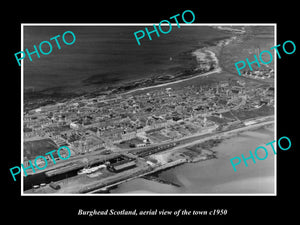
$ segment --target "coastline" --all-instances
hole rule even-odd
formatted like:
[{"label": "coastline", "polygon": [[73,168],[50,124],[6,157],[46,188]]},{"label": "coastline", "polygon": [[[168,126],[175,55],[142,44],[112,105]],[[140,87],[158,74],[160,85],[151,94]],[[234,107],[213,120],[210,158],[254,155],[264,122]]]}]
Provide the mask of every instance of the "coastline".
[{"label": "coastline", "polygon": [[[207,76],[215,73],[219,73],[223,71],[219,63],[220,51],[221,53],[222,48],[228,45],[232,42],[236,40],[237,40],[238,36],[232,36],[232,37],[220,40],[214,45],[199,48],[191,52],[190,54],[194,56],[198,62],[198,66],[196,70],[197,72],[196,72],[191,75],[185,75],[188,77],[182,79],[185,76],[180,76],[177,77],[172,76],[172,78],[165,82],[161,84],[147,86],[143,87],[139,87],[119,94],[125,95],[133,93],[138,91],[142,91],[155,88],[162,87],[194,79],[201,77]],[[208,64],[213,65],[209,71],[203,72],[198,72],[197,70],[201,70],[203,69],[202,64]],[[143,85],[143,83],[139,83],[139,81],[135,82],[139,85]],[[178,79],[178,77],[182,78],[176,81],[176,77]]]},{"label": "coastline", "polygon": [[[220,26],[212,27],[222,31],[226,31],[234,35],[229,38],[226,38],[218,41],[212,45],[208,46],[201,47],[194,50],[189,53],[196,58],[198,64],[197,68],[190,74],[182,74],[178,76],[171,75],[171,79],[166,79],[165,83],[154,85],[150,85],[143,87],[139,87],[120,94],[127,94],[142,90],[145,90],[169,85],[182,82],[200,77],[222,72],[222,69],[219,62],[219,59],[222,49],[230,44],[235,41],[239,41],[239,38],[242,34],[243,36],[247,34],[244,27],[240,28],[242,29],[224,28]],[[203,67],[201,67],[202,64],[208,64],[212,65],[208,71],[203,72]],[[153,77],[143,82],[139,80],[135,82],[138,85],[142,85],[151,79],[153,79]],[[181,78],[185,76],[187,78]],[[182,79],[175,80],[179,78]]]},{"label": "coastline", "polygon": [[[276,172],[274,165],[276,159],[273,155],[264,161],[259,162],[255,164],[251,163],[248,168],[241,166],[237,172],[233,171],[229,160],[230,158],[254,149],[258,146],[267,143],[273,135],[274,129],[274,125],[264,125],[253,130],[249,130],[226,137],[222,137],[222,142],[210,149],[217,153],[217,158],[193,163],[185,163],[175,167],[170,168],[166,170],[157,172],[157,179],[151,180],[140,178],[120,185],[116,188],[111,190],[112,194],[123,193],[138,193],[143,194],[147,193],[156,194],[182,194],[186,193],[201,194],[270,194],[274,193],[275,174]],[[272,151],[269,147],[268,151]]]},{"label": "coastline", "polygon": [[216,73],[220,73],[222,70],[221,68],[217,68],[217,69],[202,74],[198,74],[198,75],[183,79],[169,82],[152,86],[145,87],[134,89],[130,91],[121,94],[124,95],[125,95],[133,93],[138,91],[142,91],[155,88],[162,87],[178,83],[183,82],[189,80],[195,79],[199,77],[206,76]]},{"label": "coastline", "polygon": [[[90,97],[95,97],[101,95],[109,97],[121,94],[122,95],[130,94],[135,92],[174,84],[198,78],[202,76],[207,76],[216,73],[220,73],[222,70],[219,63],[219,58],[221,49],[236,39],[238,34],[231,32],[234,36],[216,41],[211,45],[199,48],[185,53],[195,58],[198,63],[196,68],[191,68],[187,70],[179,72],[169,72],[159,75],[155,75],[148,78],[137,79],[126,82],[122,82],[101,87],[92,84],[87,86],[83,86],[75,89],[60,87],[51,88],[40,91],[24,92],[24,106],[25,110],[30,110],[58,102],[63,102],[69,99],[83,96]],[[214,27],[212,28],[219,29]]]},{"label": "coastline", "polygon": [[[223,141],[218,141],[216,146],[214,142],[207,145],[201,147],[207,148],[209,151],[213,152],[212,157],[208,157],[198,162],[191,161],[186,158],[179,158],[173,161],[167,163],[163,163],[163,164],[149,171],[149,169],[144,169],[140,171],[139,170],[135,172],[135,175],[127,175],[124,179],[120,180],[115,183],[99,183],[96,181],[85,187],[81,190],[76,190],[81,193],[86,192],[92,193],[104,188],[110,188],[115,186],[120,185],[144,176],[155,173],[161,173],[168,170],[168,168],[173,169],[177,168],[179,164],[183,164],[189,165],[193,164],[202,166],[204,162],[204,164],[209,161],[217,160],[224,157],[218,155],[215,158],[215,148],[218,148],[224,141],[243,136],[244,133],[254,133],[263,127],[268,126],[268,132],[272,134],[272,126],[270,129],[270,124],[275,122],[273,121],[266,121],[254,125],[250,125],[246,127],[238,128],[233,130],[225,131],[205,137],[199,140],[195,140],[166,151],[161,154],[165,154],[169,152],[173,152],[179,150],[188,146],[192,146],[200,144],[200,145],[207,141],[214,139],[220,139]],[[66,189],[60,191],[63,192],[70,190]],[[30,194],[30,190],[26,192]],[[260,136],[255,135],[259,138]]]},{"label": "coastline", "polygon": [[[185,81],[195,79],[199,77],[215,74],[209,78],[199,79],[195,82],[195,80],[178,85],[173,85],[175,91],[177,91],[177,87],[182,87],[186,85],[188,87],[185,89],[178,89],[180,91],[173,96],[178,98],[174,102],[174,107],[168,107],[173,105],[168,104],[173,102],[173,98],[168,91],[163,89],[156,93],[155,92],[156,90],[153,91],[156,95],[153,102],[149,101],[149,105],[151,106],[149,113],[149,116],[154,115],[153,118],[154,120],[160,117],[156,115],[164,115],[165,112],[159,108],[159,101],[164,100],[167,104],[166,105],[167,109],[166,112],[171,113],[177,111],[181,114],[187,116],[191,115],[191,120],[188,120],[189,123],[197,122],[197,120],[194,120],[193,114],[187,114],[191,112],[191,111],[201,109],[195,107],[201,104],[207,104],[209,110],[205,111],[199,111],[203,114],[199,118],[204,121],[204,127],[210,127],[210,123],[206,124],[206,118],[212,113],[212,117],[207,119],[214,121],[217,121],[217,124],[221,124],[219,128],[213,131],[215,132],[209,132],[206,130],[202,130],[208,132],[200,135],[200,131],[195,133],[194,127],[184,127],[180,133],[173,135],[169,135],[166,139],[163,135],[161,139],[160,139],[153,135],[153,144],[156,149],[151,146],[145,150],[142,148],[146,146],[145,145],[138,148],[135,153],[141,158],[151,155],[150,158],[154,160],[154,164],[149,163],[144,165],[144,161],[140,160],[138,166],[145,166],[145,168],[136,168],[136,173],[132,174],[137,177],[138,173],[138,169],[142,169],[143,171],[148,173],[148,169],[154,168],[161,172],[161,171],[166,169],[158,168],[161,166],[176,168],[177,166],[170,165],[173,163],[185,164],[189,164],[193,162],[198,165],[198,161],[213,161],[212,158],[192,158],[193,154],[186,154],[185,156],[183,152],[185,148],[188,150],[196,145],[203,143],[203,151],[206,148],[204,142],[212,140],[215,138],[219,140],[225,141],[232,137],[236,138],[237,137],[243,136],[245,132],[251,132],[260,128],[266,126],[266,124],[274,123],[274,114],[270,116],[269,114],[273,113],[272,109],[272,93],[270,90],[270,96],[265,97],[265,91],[263,96],[262,93],[260,90],[264,90],[268,91],[265,87],[257,90],[261,92],[257,93],[251,93],[251,95],[247,92],[250,88],[255,89],[255,84],[253,87],[249,85],[244,88],[240,88],[241,92],[233,92],[231,96],[230,92],[234,82],[229,82],[224,85],[228,85],[219,92],[219,86],[217,86],[217,89],[211,89],[206,98],[201,99],[201,97],[206,96],[206,88],[202,93],[202,87],[200,92],[193,91],[199,86],[203,85],[204,87],[206,81],[211,82],[220,82],[220,87],[221,85],[220,79],[226,80],[228,77],[230,78],[234,76],[231,74],[226,74],[224,64],[219,65],[222,58],[224,57],[220,57],[223,48],[228,45],[238,38],[238,36],[232,36],[229,38],[223,39],[219,41],[215,41],[213,45],[209,46],[202,47],[192,51],[184,52],[187,54],[191,54],[198,61],[198,66],[195,68],[193,64],[193,71],[189,70],[187,72],[173,73],[173,75],[164,73],[151,78],[150,79],[146,78],[130,83],[128,82],[128,91],[124,92],[126,89],[121,82],[118,84],[122,86],[121,90],[115,87],[113,88],[108,85],[105,92],[96,91],[87,95],[82,95],[78,98],[69,98],[68,102],[64,105],[63,103],[57,103],[58,108],[53,107],[53,111],[59,115],[66,109],[71,111],[70,115],[68,115],[67,119],[76,118],[72,121],[78,120],[83,125],[78,132],[86,132],[86,130],[92,128],[94,133],[97,131],[97,126],[101,128],[105,126],[110,126],[111,130],[108,129],[108,133],[102,132],[104,133],[97,133],[98,136],[102,136],[108,135],[108,139],[103,141],[104,144],[109,143],[108,147],[114,150],[109,152],[108,150],[109,154],[113,152],[117,154],[119,153],[126,154],[122,151],[128,150],[129,155],[135,151],[130,152],[131,146],[122,148],[118,148],[114,149],[114,147],[111,143],[116,143],[120,140],[124,138],[130,138],[133,136],[130,136],[133,132],[126,136],[122,136],[121,129],[126,130],[126,126],[129,127],[131,121],[135,122],[135,117],[125,118],[132,113],[135,114],[135,108],[130,108],[127,106],[134,106],[135,101],[135,97],[137,97],[138,101],[136,101],[137,105],[140,104],[141,106],[140,116],[148,115],[146,110],[147,105],[142,104],[147,101],[147,97],[150,101],[151,93],[139,93],[143,97],[136,96],[126,96],[122,99],[122,95],[131,94],[140,91],[162,87],[168,86],[174,84],[180,83]],[[245,105],[248,107],[241,108],[246,104],[246,100],[248,96],[261,97],[260,101],[265,100],[265,103],[249,101],[249,105]],[[161,119],[163,120],[156,123],[162,126],[165,126],[164,120],[169,121],[173,124],[172,118],[172,113],[171,116],[166,117]],[[174,150],[173,159],[170,155],[170,158],[167,157],[163,158],[160,154],[162,149],[164,151],[162,154],[168,153]],[[251,111],[251,109],[258,108],[254,106],[259,106],[259,104],[267,104],[266,109],[265,108],[261,111],[255,110]],[[54,126],[60,129],[61,124],[62,120],[58,116]],[[146,122],[141,126],[137,123],[130,127],[135,129],[140,128],[148,124]],[[175,115],[173,118],[178,124],[181,123],[180,125],[184,125],[185,121],[182,124],[179,120],[177,120],[181,118]],[[80,117],[86,116],[91,121],[83,121],[91,123],[83,123]],[[67,129],[73,128],[68,123],[73,120],[68,120],[64,121]],[[228,123],[233,121],[237,122],[229,125],[223,126],[225,119],[229,121]],[[123,119],[127,124],[127,120],[129,125],[125,124],[124,126],[119,128],[117,125],[123,123]],[[81,190],[83,192],[89,192],[94,186],[92,188],[88,187]],[[175,108],[175,107],[186,104],[188,106],[192,106],[191,108],[185,107],[179,108]],[[220,96],[224,98],[225,103],[218,101]],[[44,116],[44,109],[47,110],[47,106],[39,111],[42,111],[41,116]],[[174,129],[179,130],[184,126],[174,126]],[[228,115],[227,109],[231,109],[235,112],[229,112],[233,115]],[[221,66],[223,66],[224,71],[221,75],[216,74],[222,72]],[[110,118],[112,118],[112,124],[107,124]],[[216,147],[208,145],[206,149],[209,149]],[[193,89],[191,92],[188,90],[190,87],[190,82]],[[91,95],[97,96],[98,97],[92,100]],[[152,106],[158,110],[154,111],[151,111]],[[107,102],[108,108],[102,107]],[[112,102],[112,106],[116,105],[121,107],[110,107]],[[187,96],[191,97],[191,99],[183,98]],[[158,99],[157,104],[152,104],[155,103],[156,98]],[[271,129],[269,129],[270,133],[275,132]],[[91,133],[86,133],[85,133],[87,137]],[[118,136],[113,136],[115,133],[120,135]],[[64,139],[69,140],[67,135]],[[210,103],[216,104],[214,106],[210,105]],[[225,104],[228,98],[230,101]],[[110,112],[117,112],[115,115]],[[191,57],[187,57],[187,59],[191,60]],[[140,135],[134,134],[139,137],[143,135]],[[114,102],[113,98],[116,98],[116,101]],[[245,86],[244,82],[241,86]],[[169,95],[165,95],[165,91]],[[82,111],[78,110],[82,107]],[[218,116],[220,120],[216,120]],[[157,128],[157,125],[152,127]],[[112,176],[112,179],[117,178]],[[76,184],[75,179],[73,184]],[[231,99],[236,100],[232,102]],[[78,150],[77,153],[82,152]],[[194,95],[195,92],[198,95]],[[223,114],[225,118],[223,120]],[[99,123],[103,121],[103,124]],[[150,127],[147,127],[146,131]],[[164,94],[166,97],[164,99]],[[187,109],[186,111],[182,109]],[[150,139],[152,137],[149,135]],[[200,154],[202,154],[200,149]],[[95,181],[94,184],[97,185]],[[156,81],[155,79],[159,79]],[[238,94],[242,93],[242,95]],[[38,110],[36,111],[38,114]],[[77,115],[75,114],[77,111]],[[196,111],[196,115],[198,114]],[[112,140],[116,142],[112,142]],[[77,146],[73,145],[77,148]],[[242,91],[247,90],[244,92]],[[273,119],[272,121],[269,120]],[[38,123],[35,124],[39,125]],[[162,133],[165,134],[166,132]]]},{"label": "coastline", "polygon": [[[143,175],[139,175],[138,177],[132,178],[129,180],[123,181],[116,185],[112,185],[113,188],[111,193],[118,193],[117,190],[128,182],[134,182],[139,179],[148,180],[152,182],[162,184],[178,190],[178,185],[173,185],[174,181],[166,180],[159,175],[180,168],[180,166],[185,167],[194,166],[198,167],[198,166],[202,167],[204,165],[209,161],[224,159],[224,155],[220,155],[221,145],[233,139],[241,137],[246,134],[256,133],[261,133],[262,129],[270,133],[273,133],[274,125],[274,121],[267,121],[261,123],[231,130],[224,132],[215,134],[205,138],[188,143],[187,146],[193,146],[198,144],[202,144],[203,142],[215,139],[221,140],[216,144],[217,145],[213,144],[206,149],[212,152],[212,154],[204,159],[200,157],[196,157],[192,160],[184,160],[184,159],[171,162],[172,163],[167,163],[156,169],[152,171],[150,171]],[[152,175],[158,178],[154,179],[146,179],[142,177],[145,175]],[[226,165],[226,169],[231,168],[229,164],[229,158]],[[263,135],[255,135],[255,138],[259,138],[263,137]],[[231,154],[226,153],[228,158]],[[182,148],[186,145],[181,145],[180,148]],[[229,181],[228,186],[232,187]],[[259,181],[259,177],[257,177],[256,181]],[[249,182],[246,178],[244,182]],[[138,192],[142,193],[142,190],[138,190]],[[237,155],[231,155],[232,158]],[[184,179],[184,175],[180,178]],[[174,151],[175,148],[169,151]],[[167,151],[161,154],[166,154]],[[235,181],[237,183],[241,181]],[[120,192],[123,193],[123,190]]]}]

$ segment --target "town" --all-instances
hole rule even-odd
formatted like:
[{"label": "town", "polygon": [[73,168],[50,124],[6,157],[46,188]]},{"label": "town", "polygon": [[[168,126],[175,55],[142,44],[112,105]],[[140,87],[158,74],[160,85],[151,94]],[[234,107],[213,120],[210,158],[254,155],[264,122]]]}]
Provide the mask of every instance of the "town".
[{"label": "town", "polygon": [[169,86],[119,94],[101,95],[90,98],[83,96],[66,101],[25,111],[23,116],[24,124],[24,164],[39,155],[63,145],[69,147],[71,151],[71,158],[66,161],[59,160],[55,165],[49,166],[44,171],[37,171],[40,175],[31,173],[27,170],[28,176],[24,178],[24,188],[27,193],[90,193],[103,191],[120,183],[183,163],[209,159],[215,157],[214,152],[210,151],[208,147],[215,144],[227,132],[245,129],[249,127],[274,121],[274,86],[265,82],[248,85],[244,78],[235,78],[201,85]]}]

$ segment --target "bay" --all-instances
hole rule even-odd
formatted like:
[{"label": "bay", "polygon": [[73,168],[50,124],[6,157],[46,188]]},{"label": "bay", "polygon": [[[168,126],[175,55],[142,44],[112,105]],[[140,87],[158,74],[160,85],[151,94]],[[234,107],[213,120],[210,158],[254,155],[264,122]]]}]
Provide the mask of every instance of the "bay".
[{"label": "bay", "polygon": [[[87,84],[87,81],[98,85],[102,85],[139,79],[162,73],[178,71],[188,69],[196,62],[192,57],[190,52],[202,46],[211,44],[218,40],[228,38],[231,34],[211,28],[207,26],[181,26],[181,29],[174,25],[170,34],[160,34],[159,38],[153,32],[151,42],[147,36],[141,40],[141,46],[138,45],[134,36],[134,32],[145,28],[145,26],[123,26],[24,26],[24,49],[28,48],[29,52],[34,52],[33,45],[39,46],[39,42],[48,41],[55,36],[60,35],[58,40],[62,49],[58,49],[54,40],[51,41],[53,48],[52,52],[48,55],[40,55],[39,59],[36,54],[31,55],[32,59],[31,62],[27,56],[24,60],[24,84],[25,90],[33,90],[37,91],[57,87],[71,87],[75,89]],[[62,40],[62,34],[66,31],[72,31],[76,37],[75,43],[71,45],[65,45]],[[47,45],[43,45],[44,51],[48,52]],[[151,30],[151,24],[147,28]]]},{"label": "bay", "polygon": [[[274,140],[274,133],[273,128],[268,127],[252,131],[244,132],[238,135],[224,140],[216,147],[212,148],[217,154],[217,159],[210,160],[194,163],[187,163],[162,172],[158,174],[158,178],[168,181],[180,184],[180,187],[147,180],[142,178],[136,179],[120,185],[111,191],[113,193],[137,193],[182,194],[274,194],[275,171],[274,163],[274,154],[270,146],[266,147],[265,144]],[[241,157],[243,153],[246,158],[250,156],[249,151],[253,152],[259,146],[265,146],[268,150],[268,157],[264,160],[257,160],[255,165],[251,159],[247,161],[249,165],[247,168],[243,162],[235,168],[238,170],[235,173],[229,160],[237,156]],[[265,153],[258,151],[258,156],[263,158]]]}]

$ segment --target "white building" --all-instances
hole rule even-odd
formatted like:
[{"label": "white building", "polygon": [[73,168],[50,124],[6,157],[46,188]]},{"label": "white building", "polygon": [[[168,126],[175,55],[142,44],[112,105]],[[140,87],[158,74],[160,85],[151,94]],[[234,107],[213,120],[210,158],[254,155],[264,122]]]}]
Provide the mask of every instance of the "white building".
[{"label": "white building", "polygon": [[70,124],[70,128],[75,129],[79,129],[79,124],[73,122],[71,123]]}]

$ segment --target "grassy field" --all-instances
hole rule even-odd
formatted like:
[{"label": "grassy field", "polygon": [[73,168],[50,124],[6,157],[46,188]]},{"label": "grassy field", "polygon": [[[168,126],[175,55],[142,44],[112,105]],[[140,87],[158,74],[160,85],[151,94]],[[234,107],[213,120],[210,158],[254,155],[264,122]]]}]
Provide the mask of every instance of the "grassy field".
[{"label": "grassy field", "polygon": [[250,110],[238,110],[232,111],[233,114],[241,120],[244,120],[253,118],[261,116],[266,116],[275,114],[274,113],[274,107],[268,106],[262,106],[261,108]]},{"label": "grassy field", "polygon": [[[247,35],[239,38],[230,44],[224,47],[221,52],[220,59],[220,64],[223,69],[228,72],[234,74],[238,74],[237,69],[236,71],[235,63],[239,61],[245,61],[246,63],[246,58],[248,58],[250,62],[254,61],[254,56],[255,54],[259,60],[259,53],[265,50],[269,50],[272,54],[273,60],[268,66],[273,69],[274,65],[274,50],[269,49],[274,46],[274,35],[273,26],[269,26],[265,27],[259,26],[261,27],[248,27]],[[267,62],[270,60],[270,56],[265,52],[262,56],[263,61]],[[256,63],[251,65],[254,70],[258,70],[262,68],[262,66],[259,69]],[[249,70],[248,64],[245,69],[241,70],[242,71]],[[265,67],[261,62],[260,64]]]},{"label": "grassy field", "polygon": [[[24,142],[24,156],[25,156],[29,159],[33,159],[37,156],[42,155],[42,157],[46,153],[53,150],[58,149],[58,147],[51,139],[47,138],[45,139],[30,141],[28,141]],[[57,156],[57,154],[55,151],[52,155]]]}]

